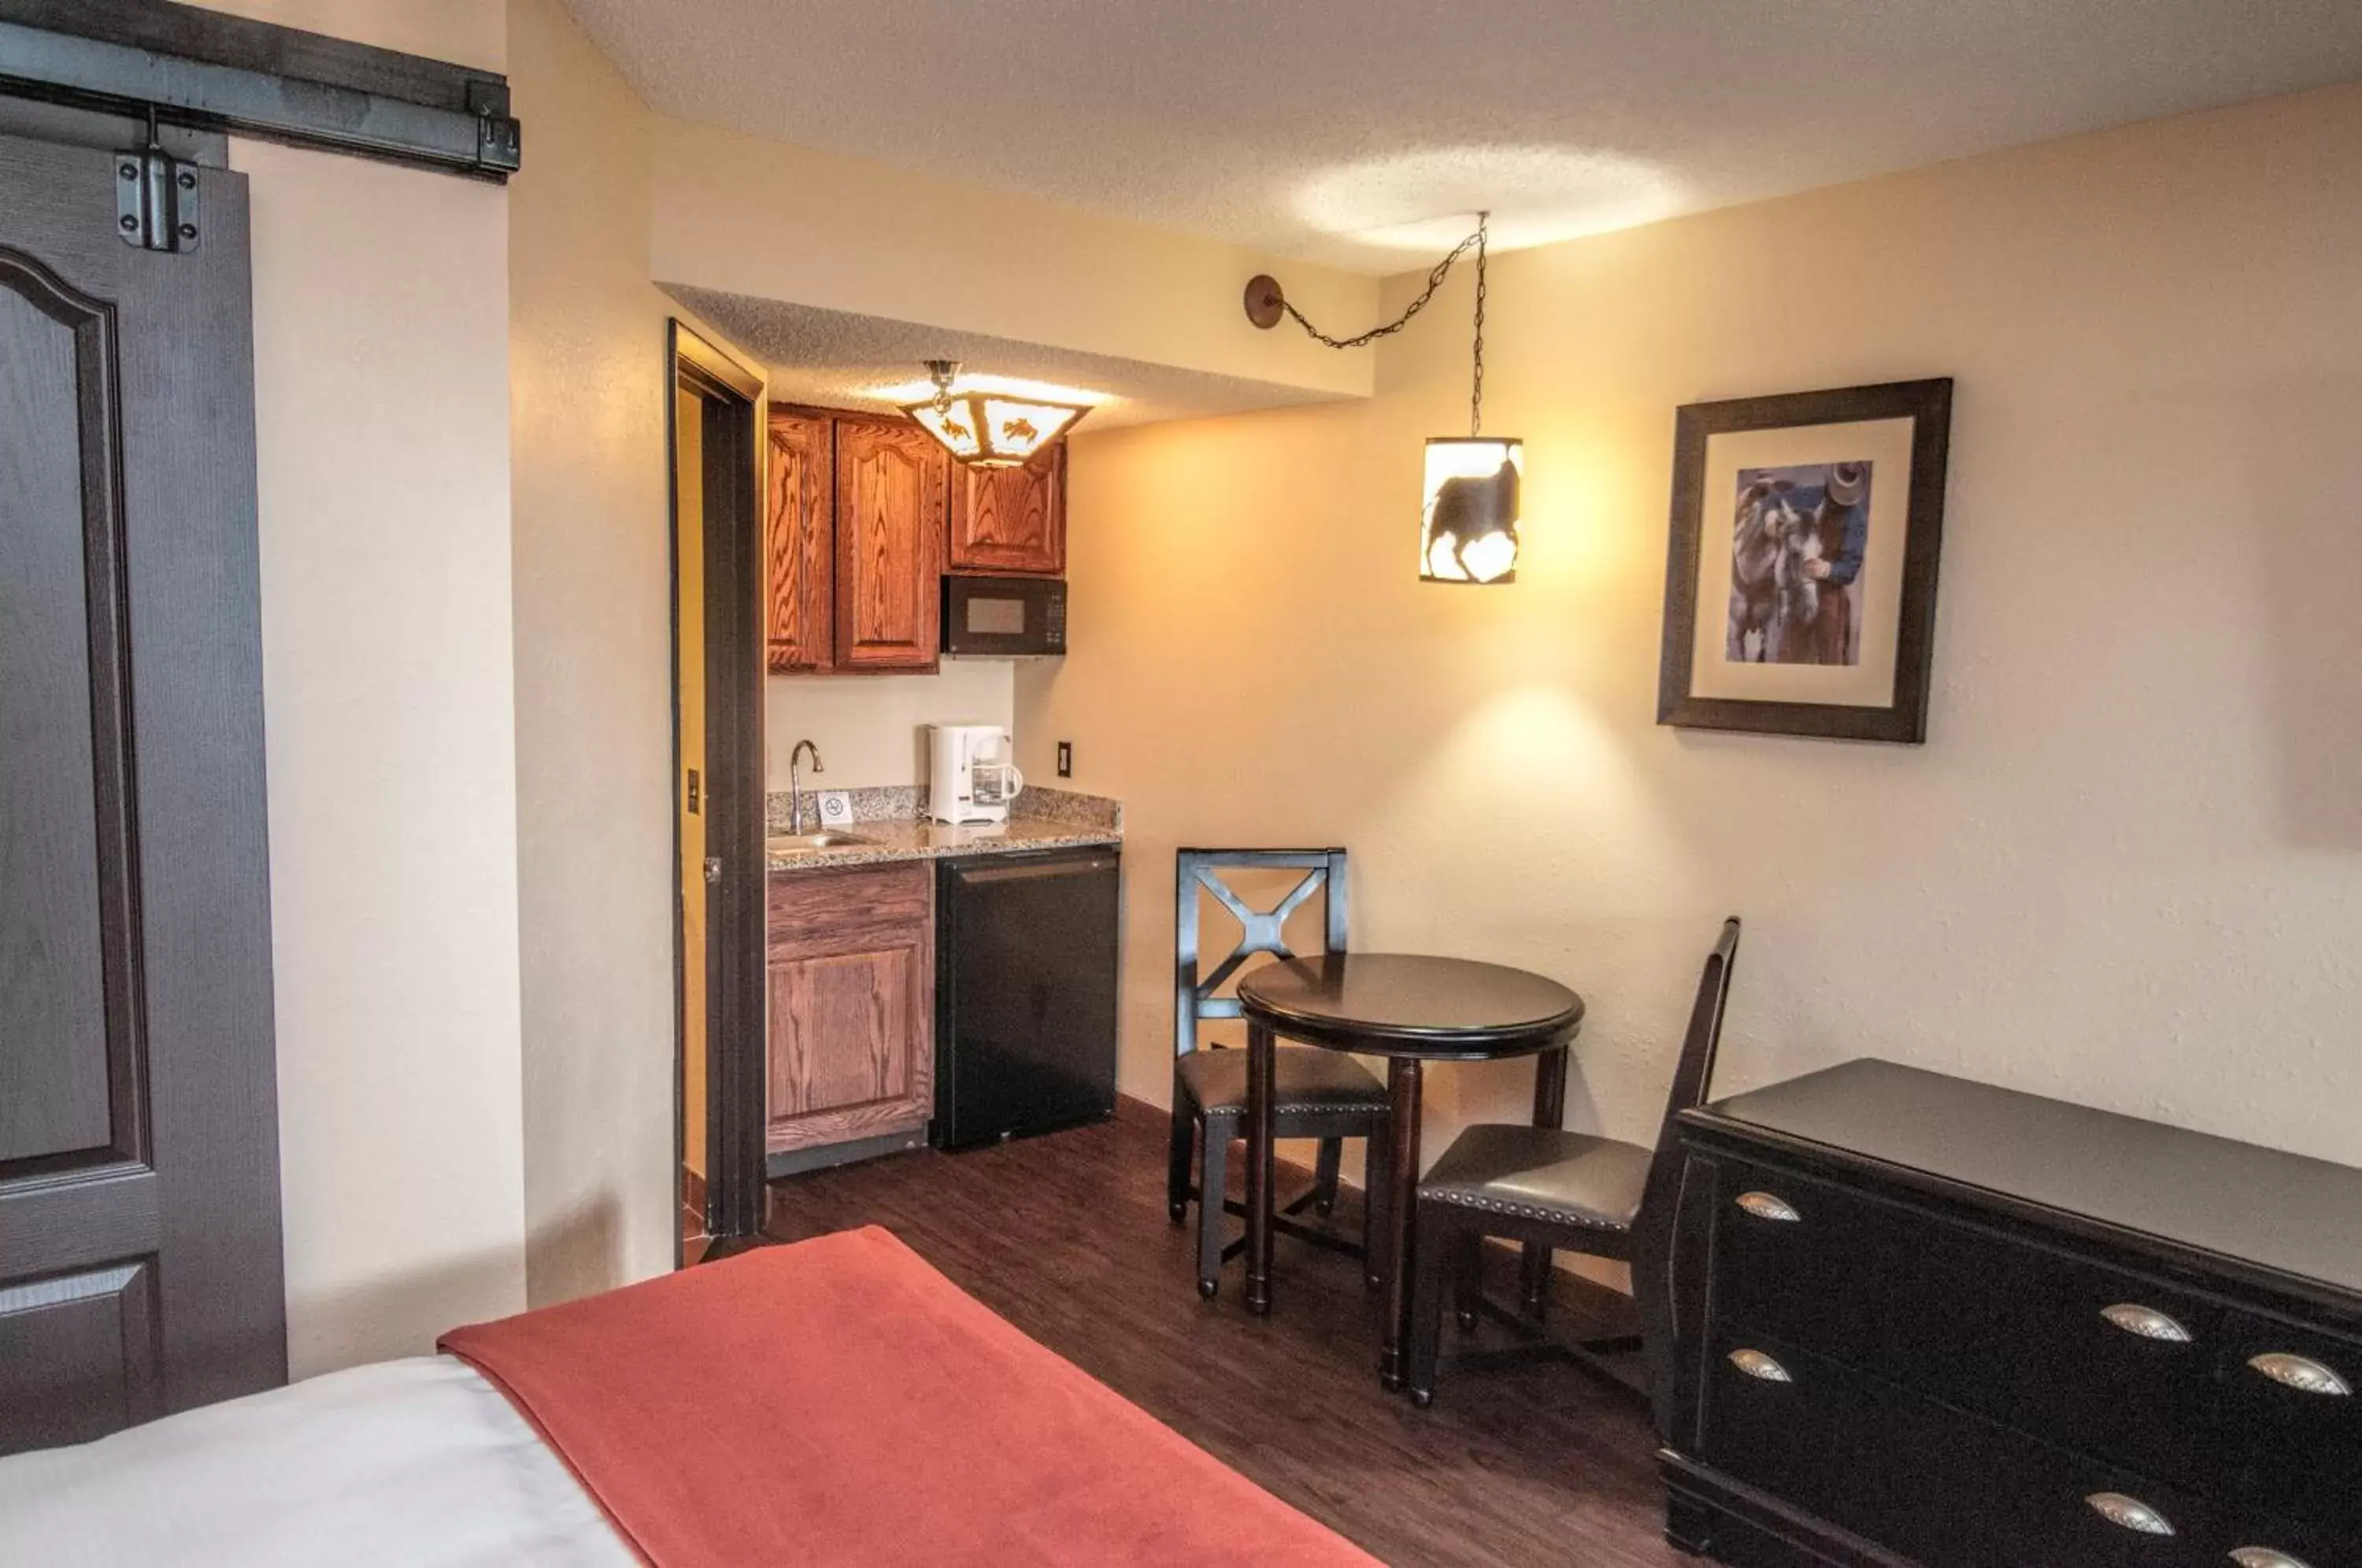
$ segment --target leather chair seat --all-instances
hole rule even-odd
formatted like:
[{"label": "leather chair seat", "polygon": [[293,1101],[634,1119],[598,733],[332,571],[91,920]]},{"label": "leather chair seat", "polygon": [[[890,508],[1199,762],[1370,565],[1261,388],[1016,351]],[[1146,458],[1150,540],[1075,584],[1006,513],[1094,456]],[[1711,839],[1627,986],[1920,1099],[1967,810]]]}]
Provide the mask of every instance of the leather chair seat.
[{"label": "leather chair seat", "polygon": [[1653,1154],[1649,1149],[1609,1139],[1555,1129],[1482,1123],[1463,1131],[1418,1186],[1418,1198],[1472,1209],[1605,1231],[1628,1231],[1638,1216]]},{"label": "leather chair seat", "polygon": [[[1389,1102],[1387,1088],[1374,1073],[1349,1055],[1319,1047],[1278,1045],[1274,1055],[1275,1115],[1373,1108],[1384,1110]],[[1179,1057],[1176,1066],[1180,1079],[1201,1112],[1215,1115],[1234,1114],[1243,1121],[1246,1099],[1246,1050],[1202,1048]]]}]

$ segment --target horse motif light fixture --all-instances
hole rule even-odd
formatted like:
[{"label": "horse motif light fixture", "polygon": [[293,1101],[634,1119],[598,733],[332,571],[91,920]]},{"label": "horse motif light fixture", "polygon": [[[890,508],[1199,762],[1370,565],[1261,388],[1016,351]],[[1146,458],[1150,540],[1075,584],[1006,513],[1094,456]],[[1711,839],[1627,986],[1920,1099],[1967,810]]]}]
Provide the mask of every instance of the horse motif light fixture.
[{"label": "horse motif light fixture", "polygon": [[1476,255],[1469,435],[1428,438],[1425,447],[1424,498],[1419,537],[1419,575],[1423,581],[1491,585],[1513,582],[1518,555],[1524,446],[1519,438],[1485,436],[1482,427],[1488,213],[1481,213],[1476,229],[1432,268],[1424,288],[1397,318],[1352,337],[1339,339],[1320,332],[1287,300],[1275,279],[1263,274],[1249,281],[1243,300],[1247,315],[1257,327],[1268,329],[1286,315],[1318,342],[1333,348],[1356,348],[1399,331],[1427,305],[1456,261],[1473,248]]},{"label": "horse motif light fixture", "polygon": [[984,469],[1021,467],[1088,413],[1087,405],[1063,403],[999,391],[976,390],[955,392],[952,387],[960,369],[959,361],[939,359],[924,361],[936,389],[931,399],[901,405],[902,410],[965,465]]}]

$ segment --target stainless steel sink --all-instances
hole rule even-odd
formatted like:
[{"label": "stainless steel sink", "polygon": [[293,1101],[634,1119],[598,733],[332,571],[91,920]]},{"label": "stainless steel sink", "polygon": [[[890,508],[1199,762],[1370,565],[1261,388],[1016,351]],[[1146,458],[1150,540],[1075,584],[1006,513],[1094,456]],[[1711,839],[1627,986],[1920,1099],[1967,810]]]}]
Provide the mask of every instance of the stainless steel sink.
[{"label": "stainless steel sink", "polygon": [[801,851],[870,845],[874,841],[851,834],[831,831],[823,831],[807,834],[769,836],[766,842],[767,850],[773,853]]}]

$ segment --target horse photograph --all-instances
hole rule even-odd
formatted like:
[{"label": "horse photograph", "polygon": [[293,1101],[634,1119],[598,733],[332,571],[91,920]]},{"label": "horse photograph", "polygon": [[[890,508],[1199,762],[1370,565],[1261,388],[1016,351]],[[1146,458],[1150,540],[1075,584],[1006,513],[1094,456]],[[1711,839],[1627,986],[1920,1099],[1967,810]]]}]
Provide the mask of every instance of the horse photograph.
[{"label": "horse photograph", "polygon": [[1871,464],[1866,460],[1738,470],[1732,542],[1732,570],[1724,657],[1733,663],[1851,666],[1860,663],[1861,616],[1859,584],[1867,543]]}]

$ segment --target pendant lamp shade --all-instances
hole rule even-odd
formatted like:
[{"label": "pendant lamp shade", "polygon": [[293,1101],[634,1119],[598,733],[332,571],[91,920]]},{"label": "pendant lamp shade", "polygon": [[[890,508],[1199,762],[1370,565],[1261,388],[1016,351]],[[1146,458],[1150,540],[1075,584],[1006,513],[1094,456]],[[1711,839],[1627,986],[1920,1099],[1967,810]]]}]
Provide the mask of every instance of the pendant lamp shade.
[{"label": "pendant lamp shade", "polygon": [[1425,445],[1425,478],[1420,550],[1420,577],[1424,581],[1495,584],[1514,581],[1518,548],[1518,525],[1524,455],[1522,441],[1517,437],[1430,437]]},{"label": "pendant lamp shade", "polygon": [[965,465],[985,469],[1020,467],[1056,439],[1089,410],[1087,405],[1063,403],[997,391],[952,392],[952,382],[959,369],[955,361],[928,361],[937,390],[931,400],[902,405],[902,410]]}]

